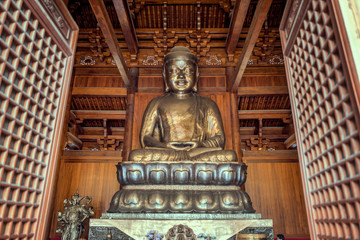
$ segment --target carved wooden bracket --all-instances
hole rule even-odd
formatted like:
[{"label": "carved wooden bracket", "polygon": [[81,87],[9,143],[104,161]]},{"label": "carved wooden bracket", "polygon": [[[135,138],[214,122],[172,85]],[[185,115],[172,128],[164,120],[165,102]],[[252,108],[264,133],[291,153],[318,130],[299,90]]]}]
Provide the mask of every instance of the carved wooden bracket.
[{"label": "carved wooden bracket", "polygon": [[103,138],[98,138],[97,141],[98,147],[99,145],[99,150],[103,151],[106,150],[117,150],[119,147],[121,143],[121,141],[120,139],[112,138],[112,136],[108,136]]},{"label": "carved wooden bracket", "polygon": [[256,138],[252,137],[250,140],[246,140],[246,143],[248,147],[250,147],[251,150],[257,150],[261,151],[268,150],[268,146],[270,142],[271,141],[267,138],[263,138],[263,137]]},{"label": "carved wooden bracket", "polygon": [[195,31],[189,31],[189,35],[187,37],[186,35],[186,40],[189,44],[189,46],[196,56],[197,56],[198,60],[199,60],[200,57],[206,56],[210,49],[210,46],[207,44],[210,42],[211,38],[210,34],[209,36],[209,31],[199,30]]},{"label": "carved wooden bracket", "polygon": [[266,29],[264,35],[261,37],[259,37],[256,43],[253,51],[253,55],[254,57],[259,59],[258,61],[265,63],[268,62],[268,58],[274,53],[274,47],[275,49],[274,43],[279,36],[278,32],[274,30],[269,31],[271,30]]},{"label": "carved wooden bracket", "polygon": [[155,35],[153,38],[156,45],[154,49],[156,53],[155,55],[158,60],[161,63],[163,61],[163,57],[166,55],[170,48],[174,47],[175,44],[178,40],[178,36],[176,36],[176,32],[174,31],[168,32],[167,29],[167,2],[164,2],[163,9],[163,32],[155,31]]},{"label": "carved wooden bracket", "polygon": [[209,31],[207,31],[201,30],[201,14],[200,1],[198,1],[197,4],[197,18],[196,20],[197,24],[197,29],[196,31],[190,30],[188,36],[186,36],[186,40],[189,44],[190,49],[197,57],[199,62],[201,56],[206,56],[210,49],[210,46],[207,44],[211,41],[211,36],[209,36]]},{"label": "carved wooden bracket", "polygon": [[90,48],[91,51],[94,57],[98,57],[100,61],[110,64],[112,59],[110,51],[106,44],[105,39],[102,34],[99,26],[97,26],[96,30],[95,30],[90,33],[89,34],[89,42],[91,43]]}]

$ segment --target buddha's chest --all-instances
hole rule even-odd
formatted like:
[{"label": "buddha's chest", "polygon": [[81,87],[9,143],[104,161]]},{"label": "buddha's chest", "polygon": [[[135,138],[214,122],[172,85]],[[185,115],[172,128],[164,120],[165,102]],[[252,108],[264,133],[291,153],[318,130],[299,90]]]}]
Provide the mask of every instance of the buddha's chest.
[{"label": "buddha's chest", "polygon": [[186,135],[192,136],[195,124],[196,118],[196,102],[192,99],[186,100],[173,102],[169,101],[168,104],[163,104],[159,109],[159,115],[161,120],[161,124],[164,128],[165,131],[169,131],[171,135],[188,136]]},{"label": "buddha's chest", "polygon": [[196,103],[195,99],[190,99],[178,100],[174,101],[173,99],[169,99],[168,101],[163,101],[159,109],[160,116],[165,120],[165,119],[175,121],[176,119],[180,121],[182,120],[189,119],[194,119],[196,114],[195,112],[196,110]]}]

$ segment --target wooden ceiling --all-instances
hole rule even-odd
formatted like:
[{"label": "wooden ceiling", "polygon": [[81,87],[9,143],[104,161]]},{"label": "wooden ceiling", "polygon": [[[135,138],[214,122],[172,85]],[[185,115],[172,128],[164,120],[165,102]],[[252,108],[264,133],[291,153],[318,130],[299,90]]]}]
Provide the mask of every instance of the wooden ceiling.
[{"label": "wooden ceiling", "polygon": [[[129,0],[128,2],[133,21],[136,29],[141,28],[163,28],[165,15],[163,10],[166,8],[166,22],[168,28],[182,28],[193,29],[197,28],[197,24],[196,20],[198,11],[200,11],[201,19],[201,28],[228,28],[230,23],[231,15],[236,1],[209,1],[211,0],[199,1],[201,6],[198,6],[197,1],[167,1],[166,7],[163,1],[143,1]],[[84,0],[70,0],[68,5],[70,11],[80,28],[97,28],[97,21],[95,16],[88,1]],[[276,29],[279,28],[282,15],[281,13],[284,11],[286,0],[278,0],[273,2],[268,14],[267,27]],[[108,14],[115,29],[120,29],[120,25],[113,2],[108,0],[105,3]],[[244,23],[244,28],[249,28],[255,11],[256,7],[258,1],[251,1],[247,13]]]}]

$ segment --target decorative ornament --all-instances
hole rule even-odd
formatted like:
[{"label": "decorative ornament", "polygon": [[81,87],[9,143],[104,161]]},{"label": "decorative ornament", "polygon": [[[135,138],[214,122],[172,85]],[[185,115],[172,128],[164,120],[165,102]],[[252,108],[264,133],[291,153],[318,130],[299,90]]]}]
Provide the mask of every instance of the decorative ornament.
[{"label": "decorative ornament", "polygon": [[96,62],[95,61],[92,57],[93,56],[88,56],[90,55],[86,56],[80,60],[80,65],[95,65]]},{"label": "decorative ornament", "polygon": [[185,225],[180,224],[178,225],[173,226],[175,227],[170,228],[166,235],[166,240],[175,240],[179,239],[186,240],[191,240],[196,239],[196,235],[194,233],[192,229]]},{"label": "decorative ornament", "polygon": [[210,54],[209,59],[206,60],[206,64],[209,65],[221,65],[222,63],[221,59],[218,59],[217,55],[211,55]]},{"label": "decorative ornament", "polygon": [[270,59],[268,63],[271,64],[284,64],[284,60],[281,56],[277,55],[273,55],[271,59]]},{"label": "decorative ornament", "polygon": [[249,59],[248,63],[247,64],[247,65],[251,65],[255,64],[255,60],[253,59]]},{"label": "decorative ornament", "polygon": [[144,64],[142,65],[150,66],[154,66],[159,64],[159,62],[156,58],[155,56],[147,56],[146,59],[144,59],[142,63]]}]

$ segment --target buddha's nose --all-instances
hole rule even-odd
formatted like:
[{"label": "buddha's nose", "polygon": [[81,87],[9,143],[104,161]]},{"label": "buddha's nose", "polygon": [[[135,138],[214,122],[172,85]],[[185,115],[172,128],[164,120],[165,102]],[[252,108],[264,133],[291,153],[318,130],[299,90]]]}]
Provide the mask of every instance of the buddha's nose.
[{"label": "buddha's nose", "polygon": [[185,77],[183,72],[181,71],[178,76],[179,79],[184,79]]}]

